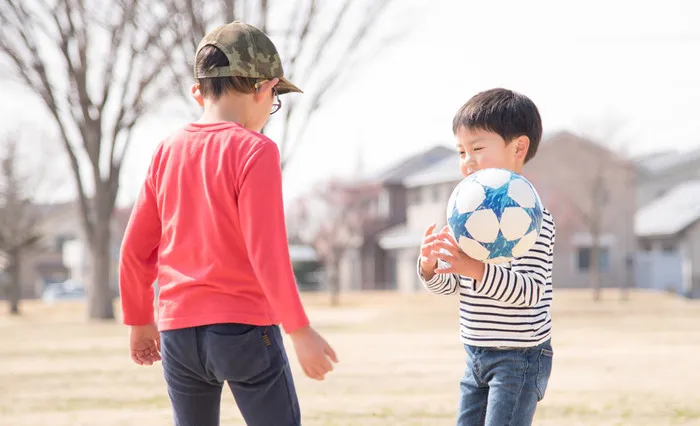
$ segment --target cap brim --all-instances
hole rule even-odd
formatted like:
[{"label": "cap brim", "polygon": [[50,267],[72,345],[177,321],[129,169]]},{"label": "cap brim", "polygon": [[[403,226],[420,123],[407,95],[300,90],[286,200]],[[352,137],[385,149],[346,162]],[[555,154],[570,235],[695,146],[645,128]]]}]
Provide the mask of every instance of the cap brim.
[{"label": "cap brim", "polygon": [[275,86],[279,94],[296,93],[303,93],[303,91],[293,84],[290,81],[283,77],[280,77],[277,85]]}]

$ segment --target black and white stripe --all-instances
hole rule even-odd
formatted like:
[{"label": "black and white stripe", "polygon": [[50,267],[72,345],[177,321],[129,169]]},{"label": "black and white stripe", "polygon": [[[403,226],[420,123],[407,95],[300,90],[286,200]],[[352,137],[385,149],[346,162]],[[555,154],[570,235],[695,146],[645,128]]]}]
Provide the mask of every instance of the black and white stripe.
[{"label": "black and white stripe", "polygon": [[555,225],[551,214],[545,209],[543,213],[543,220],[541,232],[533,248],[524,255],[508,263],[498,265],[486,264],[485,272],[482,282],[476,282],[472,278],[451,274],[437,274],[429,282],[423,279],[419,261],[418,273],[425,287],[433,293],[447,295],[460,293],[460,333],[462,342],[469,345],[491,347],[530,347],[538,345],[547,340],[551,335],[552,269],[555,235]]}]

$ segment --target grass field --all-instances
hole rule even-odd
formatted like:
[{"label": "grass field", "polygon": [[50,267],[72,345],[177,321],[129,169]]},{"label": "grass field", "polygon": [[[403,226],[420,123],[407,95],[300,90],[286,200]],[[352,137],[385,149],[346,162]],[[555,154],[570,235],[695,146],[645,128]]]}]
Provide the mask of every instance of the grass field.
[{"label": "grass field", "polygon": [[[592,303],[588,292],[557,291],[554,303],[554,368],[549,387],[536,415],[535,425],[700,425],[700,304],[661,294],[634,292],[627,303],[618,302],[616,292],[605,293],[603,303]],[[311,319],[337,349],[341,362],[324,383],[304,378],[291,354],[306,426],[453,425],[459,380],[464,364],[464,353],[457,336],[457,298],[428,295],[364,294],[346,296],[341,308],[329,308],[319,296],[304,296]],[[95,324],[84,321],[84,306],[73,302],[47,306],[27,301],[22,318],[0,317],[0,426],[171,425],[170,408],[159,365],[150,368],[133,365],[127,355],[126,329],[117,323]],[[222,425],[243,425],[229,393],[223,393]]]}]

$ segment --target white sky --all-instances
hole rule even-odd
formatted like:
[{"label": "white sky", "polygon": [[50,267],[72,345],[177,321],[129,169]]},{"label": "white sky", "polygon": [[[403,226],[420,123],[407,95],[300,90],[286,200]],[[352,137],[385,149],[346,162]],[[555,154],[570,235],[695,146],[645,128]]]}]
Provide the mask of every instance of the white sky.
[{"label": "white sky", "polygon": [[[316,115],[295,158],[285,175],[286,197],[298,196],[305,186],[331,176],[351,174],[361,151],[366,169],[376,169],[436,143],[454,145],[450,122],[457,109],[474,93],[500,85],[529,95],[540,108],[546,131],[565,129],[597,133],[586,124],[604,123],[611,117],[624,122],[623,139],[631,153],[636,154],[668,149],[686,150],[700,147],[700,55],[700,30],[690,20],[700,15],[700,2],[685,0],[647,2],[622,0],[528,1],[507,0],[483,2],[443,0],[399,43],[366,65],[341,92]],[[156,143],[186,122],[184,117],[167,112],[143,121],[135,134],[128,161],[123,172],[121,202],[134,199]],[[22,99],[21,92],[3,82],[0,92],[0,130],[11,129],[15,124],[49,120],[32,116],[36,102]]]}]

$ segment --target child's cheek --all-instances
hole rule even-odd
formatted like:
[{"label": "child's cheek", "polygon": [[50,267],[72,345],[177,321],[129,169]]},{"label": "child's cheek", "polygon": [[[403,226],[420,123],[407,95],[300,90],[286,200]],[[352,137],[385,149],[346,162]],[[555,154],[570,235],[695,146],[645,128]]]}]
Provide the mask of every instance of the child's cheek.
[{"label": "child's cheek", "polygon": [[468,175],[468,169],[466,160],[462,159],[460,161],[460,169],[462,176],[467,177]]},{"label": "child's cheek", "polygon": [[488,155],[479,153],[479,155],[475,156],[475,160],[478,166],[479,170],[495,167],[494,166],[492,159]]}]

